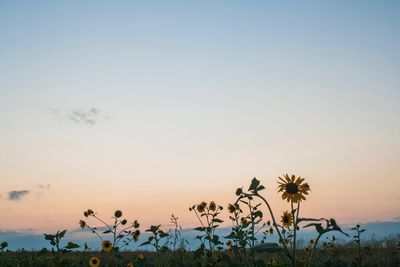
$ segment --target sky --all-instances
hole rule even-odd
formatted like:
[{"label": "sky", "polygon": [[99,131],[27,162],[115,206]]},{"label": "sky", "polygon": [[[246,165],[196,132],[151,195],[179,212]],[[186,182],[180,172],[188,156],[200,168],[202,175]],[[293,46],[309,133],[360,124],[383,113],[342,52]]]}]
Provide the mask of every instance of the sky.
[{"label": "sky", "polygon": [[0,229],[14,231],[47,231],[76,228],[84,210],[91,208],[107,219],[119,208],[128,219],[138,219],[143,225],[168,224],[171,213],[179,217],[181,224],[188,227],[196,225],[196,217],[187,210],[193,204],[213,200],[225,207],[235,201],[235,188],[247,187],[255,176],[268,188],[264,192],[277,214],[288,208],[277,193],[277,178],[287,173],[305,177],[312,191],[302,208],[303,215],[309,217],[335,217],[340,224],[399,219],[400,190],[400,74],[400,1],[11,1],[3,0],[0,5]]}]

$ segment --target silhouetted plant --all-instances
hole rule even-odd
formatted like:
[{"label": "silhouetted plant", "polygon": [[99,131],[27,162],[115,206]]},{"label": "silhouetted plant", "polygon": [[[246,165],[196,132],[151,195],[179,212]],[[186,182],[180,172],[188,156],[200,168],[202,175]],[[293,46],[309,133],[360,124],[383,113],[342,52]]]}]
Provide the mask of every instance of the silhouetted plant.
[{"label": "silhouetted plant", "polygon": [[163,239],[168,237],[170,235],[169,234],[160,229],[161,225],[152,225],[150,228],[145,230],[145,231],[150,233],[150,236],[149,236],[147,241],[143,242],[140,246],[144,246],[149,245],[153,246],[157,253],[159,252],[168,250],[167,241],[169,240],[164,240],[164,242],[162,245],[161,243]]},{"label": "silhouetted plant", "polygon": [[4,251],[8,246],[8,242],[4,241],[0,244],[0,251],[3,252],[4,252]]},{"label": "silhouetted plant", "polygon": [[[89,209],[83,213],[86,218],[93,218],[99,222],[105,227],[104,231],[96,227],[89,225],[85,220],[80,220],[79,224],[82,229],[88,228],[94,234],[102,241],[102,247],[105,252],[113,251],[117,251],[122,248],[129,245],[131,241],[137,242],[140,235],[139,224],[137,220],[132,223],[128,223],[127,219],[121,219],[122,215],[122,211],[118,210],[114,212],[113,220],[113,224],[108,224],[103,220],[97,216],[97,213],[90,209]],[[106,240],[101,235],[106,235],[111,233],[112,237],[112,241]]]},{"label": "silhouetted plant", "polygon": [[[308,184],[304,182],[304,178],[298,177],[294,175],[290,176],[286,174],[283,178],[279,177],[278,188],[278,192],[282,192],[282,199],[287,201],[290,205],[290,210],[283,212],[280,223],[278,223],[275,217],[270,204],[267,199],[259,193],[266,188],[255,178],[253,179],[247,191],[245,193],[241,187],[235,191],[238,198],[236,202],[245,199],[260,199],[266,206],[272,219],[272,226],[278,235],[280,245],[273,243],[262,243],[254,246],[253,250],[261,252],[265,251],[270,252],[276,252],[281,251],[290,261],[292,266],[296,266],[297,262],[296,253],[297,253],[296,244],[297,232],[300,228],[300,223],[310,221],[314,222],[303,227],[315,226],[318,233],[310,258],[309,265],[312,264],[313,253],[318,241],[323,234],[332,231],[342,231],[334,219],[327,220],[323,218],[319,219],[309,218],[300,218],[300,203],[306,199],[305,197],[311,189]],[[326,227],[321,226],[324,220],[326,223]]]},{"label": "silhouetted plant", "polygon": [[199,239],[204,248],[210,251],[214,250],[214,248],[218,246],[221,250],[223,244],[220,240],[219,236],[215,232],[216,228],[218,228],[223,221],[218,217],[223,209],[223,207],[218,205],[212,200],[209,205],[204,201],[199,204],[191,206],[189,210],[194,212],[199,221],[202,226],[193,229],[201,233],[195,237]]},{"label": "silhouetted plant", "polygon": [[68,242],[64,247],[60,247],[60,244],[62,237],[63,239],[67,230],[63,230],[62,232],[58,231],[54,234],[44,234],[45,238],[45,239],[49,241],[53,251],[55,250],[57,258],[57,262],[60,263],[61,261],[61,253],[64,252],[70,251],[74,249],[76,249],[80,247],[79,245],[73,242]]},{"label": "silhouetted plant", "polygon": [[180,249],[184,249],[188,242],[185,238],[182,237],[182,228],[178,221],[179,218],[172,214],[170,218],[171,223],[173,224],[173,228],[168,230],[168,240],[167,242],[169,246],[171,246],[173,251],[176,252],[178,246]]},{"label": "silhouetted plant", "polygon": [[367,230],[365,229],[361,229],[360,225],[358,223],[356,226],[350,229],[351,230],[355,231],[356,233],[353,237],[353,241],[356,243],[357,247],[358,256],[356,259],[357,262],[360,267],[362,264],[362,253],[361,238],[361,234]]},{"label": "silhouetted plant", "polygon": [[[225,237],[230,239],[234,242],[228,247],[233,251],[239,253],[239,256],[242,260],[242,264],[248,265],[249,256],[254,267],[256,264],[253,247],[254,248],[257,240],[256,235],[261,232],[267,224],[262,222],[263,216],[263,212],[259,208],[261,205],[261,203],[255,203],[252,196],[249,195],[247,199],[239,199],[236,203],[228,205],[228,210],[231,214],[229,217],[233,224],[232,231],[229,235]],[[247,216],[243,211],[240,206],[238,202],[247,207],[248,211]],[[251,250],[247,250],[248,247]],[[264,242],[264,239],[261,241]]]}]

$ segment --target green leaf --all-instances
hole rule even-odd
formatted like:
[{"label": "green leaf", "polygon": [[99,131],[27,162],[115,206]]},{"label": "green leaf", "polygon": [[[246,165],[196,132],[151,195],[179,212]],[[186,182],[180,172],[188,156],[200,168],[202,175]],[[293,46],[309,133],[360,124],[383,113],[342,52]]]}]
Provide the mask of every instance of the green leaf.
[{"label": "green leaf", "polygon": [[265,189],[266,188],[262,185],[260,185],[257,189],[257,191],[260,191]]},{"label": "green leaf", "polygon": [[44,234],[46,240],[50,240],[54,239],[54,235],[48,234]]},{"label": "green leaf", "polygon": [[251,191],[256,191],[259,185],[260,185],[260,181],[255,178],[253,178],[250,186],[248,190]]},{"label": "green leaf", "polygon": [[64,230],[60,232],[59,231],[58,235],[60,239],[64,237],[64,236],[67,231],[68,230]]},{"label": "green leaf", "polygon": [[81,247],[77,244],[72,242],[68,242],[68,243],[65,247],[65,249],[73,249]]}]

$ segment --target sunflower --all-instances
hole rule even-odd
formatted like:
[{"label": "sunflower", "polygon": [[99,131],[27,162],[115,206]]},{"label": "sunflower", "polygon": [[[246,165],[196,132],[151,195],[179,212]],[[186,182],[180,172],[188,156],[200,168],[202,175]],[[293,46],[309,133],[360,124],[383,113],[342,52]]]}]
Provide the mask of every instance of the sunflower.
[{"label": "sunflower", "polygon": [[144,256],[141,252],[138,256],[138,260],[140,261],[144,259]]},{"label": "sunflower", "polygon": [[273,265],[277,264],[277,259],[273,257],[269,259],[268,264]]},{"label": "sunflower", "polygon": [[228,207],[228,211],[231,213],[233,213],[237,211],[238,210],[240,210],[239,204],[235,203],[236,204],[229,204]]},{"label": "sunflower", "polygon": [[83,230],[85,228],[86,224],[86,222],[82,220],[80,220],[79,223],[80,226]]},{"label": "sunflower", "polygon": [[304,179],[305,178],[297,177],[293,174],[290,178],[288,174],[287,173],[283,178],[279,177],[280,181],[278,181],[279,186],[278,187],[278,192],[283,192],[282,197],[282,199],[287,199],[287,202],[290,202],[297,203],[301,201],[306,199],[304,195],[308,195],[308,191],[311,189],[307,183],[303,183]]},{"label": "sunflower", "polygon": [[108,240],[104,240],[102,243],[102,247],[104,252],[110,252],[113,246],[111,242]]},{"label": "sunflower", "polygon": [[285,227],[290,227],[293,223],[293,217],[291,213],[287,211],[285,211],[281,217],[282,218],[281,223],[282,221],[282,226]]},{"label": "sunflower", "polygon": [[215,211],[216,209],[216,203],[213,201],[211,201],[209,205],[209,209],[212,211]]},{"label": "sunflower", "polygon": [[134,267],[134,264],[133,263],[129,263],[128,262],[127,267]]},{"label": "sunflower", "polygon": [[98,267],[100,264],[100,259],[98,257],[94,256],[92,257],[91,257],[89,261],[89,265],[92,267]]},{"label": "sunflower", "polygon": [[310,251],[309,247],[305,247],[304,250],[304,252],[308,254]]},{"label": "sunflower", "polygon": [[207,205],[207,203],[203,201],[204,202],[200,202],[202,203],[198,204],[196,208],[197,208],[197,211],[201,213],[204,212]]}]

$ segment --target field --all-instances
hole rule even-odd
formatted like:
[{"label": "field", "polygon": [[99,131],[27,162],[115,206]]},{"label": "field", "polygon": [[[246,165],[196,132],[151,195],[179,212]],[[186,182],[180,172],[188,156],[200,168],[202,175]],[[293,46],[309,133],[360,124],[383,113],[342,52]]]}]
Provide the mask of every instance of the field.
[{"label": "field", "polygon": [[[107,223],[100,215],[90,209],[83,212],[83,218],[79,222],[79,226],[97,236],[102,247],[101,251],[92,250],[86,243],[82,246],[73,242],[65,242],[66,230],[43,236],[51,244],[52,250],[44,248],[39,251],[27,251],[23,249],[12,251],[7,250],[8,244],[5,240],[0,245],[0,266],[113,266],[253,266],[361,266],[400,266],[400,235],[390,237],[380,240],[371,239],[367,241],[361,238],[366,230],[357,224],[351,229],[351,233],[343,231],[335,219],[301,217],[300,205],[304,203],[311,187],[300,177],[285,175],[278,180],[278,192],[289,208],[278,215],[274,214],[270,201],[261,193],[265,188],[255,177],[246,191],[242,188],[236,189],[236,201],[227,206],[232,227],[229,235],[223,236],[218,235],[218,229],[226,218],[221,218],[221,212],[224,208],[213,201],[197,203],[188,209],[198,220],[199,226],[195,228],[200,246],[194,250],[188,249],[189,241],[183,237],[182,230],[177,217],[171,215],[171,223],[175,226],[167,230],[162,229],[161,225],[153,225],[143,231],[137,219],[131,222],[123,218],[123,212],[116,209],[111,223]],[[299,232],[306,228],[314,229],[316,239],[304,240],[299,238]],[[126,251],[130,243],[140,243],[138,251]],[[274,243],[269,240],[272,235],[278,236],[278,242]],[[142,231],[146,233],[144,238]]]}]

